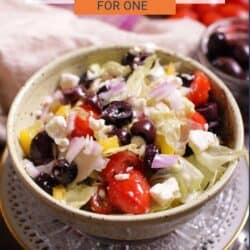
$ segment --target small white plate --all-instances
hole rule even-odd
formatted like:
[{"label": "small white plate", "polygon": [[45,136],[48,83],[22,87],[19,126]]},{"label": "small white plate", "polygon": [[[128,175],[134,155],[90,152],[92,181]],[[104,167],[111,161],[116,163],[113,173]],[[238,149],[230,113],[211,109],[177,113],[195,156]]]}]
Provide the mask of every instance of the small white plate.
[{"label": "small white plate", "polygon": [[109,250],[123,249],[136,250],[169,250],[186,250],[197,249],[206,250],[211,249],[220,250],[229,247],[233,242],[244,225],[248,217],[248,179],[249,173],[248,168],[244,160],[240,161],[232,179],[226,187],[213,201],[208,203],[195,218],[180,226],[177,230],[162,238],[151,241],[143,242],[114,242],[97,239],[92,238],[81,232],[73,225],[66,225],[52,217],[49,213],[47,208],[36,198],[31,195],[22,184],[17,177],[7,153],[6,152],[1,169],[0,188],[1,208],[4,219],[10,230],[21,245],[27,249],[46,250],[53,249],[74,250],[79,249],[88,250],[92,249]]}]

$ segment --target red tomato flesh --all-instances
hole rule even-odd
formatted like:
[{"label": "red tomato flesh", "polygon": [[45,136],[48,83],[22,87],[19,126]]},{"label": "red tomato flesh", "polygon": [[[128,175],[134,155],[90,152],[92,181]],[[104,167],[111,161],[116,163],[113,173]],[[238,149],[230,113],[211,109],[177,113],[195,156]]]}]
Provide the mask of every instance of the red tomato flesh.
[{"label": "red tomato flesh", "polygon": [[137,169],[141,169],[142,165],[142,163],[138,156],[132,152],[128,151],[122,151],[112,155],[106,167],[103,171],[102,174],[105,181],[108,182],[112,181],[114,177],[114,175],[121,173],[125,173],[127,168],[130,167],[136,168]]},{"label": "red tomato flesh", "polygon": [[207,122],[204,116],[202,115],[198,112],[195,112],[191,114],[190,119],[196,122],[197,123],[201,124],[203,128],[204,129],[205,129],[205,125]]},{"label": "red tomato flesh", "polygon": [[210,81],[205,74],[200,71],[195,71],[194,75],[194,79],[190,86],[191,90],[189,94],[186,96],[197,106],[201,105],[205,103],[206,103],[209,97],[209,92],[211,88],[211,84]]},{"label": "red tomato flesh", "polygon": [[148,212],[150,207],[150,192],[149,194],[150,187],[147,181],[144,177],[140,171],[134,169],[129,172],[129,178],[124,180],[118,180],[114,179],[109,183],[108,190],[108,196],[111,203],[116,208],[120,211],[124,213],[135,214],[142,214]]},{"label": "red tomato flesh", "polygon": [[88,118],[85,119],[79,116],[76,116],[74,124],[74,131],[73,129],[71,136],[73,137],[77,137],[86,136],[88,135],[93,136],[93,132],[89,125],[89,121]]}]

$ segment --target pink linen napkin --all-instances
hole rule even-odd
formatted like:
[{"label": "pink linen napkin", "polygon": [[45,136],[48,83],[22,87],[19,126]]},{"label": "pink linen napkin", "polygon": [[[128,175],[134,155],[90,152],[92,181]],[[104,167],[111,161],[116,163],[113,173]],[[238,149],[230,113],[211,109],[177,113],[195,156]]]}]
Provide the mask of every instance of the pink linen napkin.
[{"label": "pink linen napkin", "polygon": [[25,4],[19,0],[0,1],[0,22],[1,24],[0,35],[0,104],[5,114],[7,114],[12,101],[19,89],[32,74],[40,68],[63,53],[79,48],[95,45],[104,45],[117,44],[121,45],[136,44],[140,44],[148,42],[152,42],[159,46],[169,49],[174,50],[186,55],[191,55],[196,48],[204,28],[202,25],[191,20],[162,21],[160,25],[154,21],[150,21],[146,18],[142,18],[142,21],[135,28],[136,32],[132,32],[124,31],[102,21],[86,18],[78,18],[73,12],[66,10],[49,6]]}]

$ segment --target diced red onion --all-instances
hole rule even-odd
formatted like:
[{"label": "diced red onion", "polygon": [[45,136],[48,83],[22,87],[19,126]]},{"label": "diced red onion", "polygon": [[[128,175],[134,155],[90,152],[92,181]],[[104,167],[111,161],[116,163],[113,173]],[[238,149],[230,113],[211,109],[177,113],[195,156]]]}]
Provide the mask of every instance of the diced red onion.
[{"label": "diced red onion", "polygon": [[40,173],[39,169],[37,169],[32,162],[26,159],[23,160],[23,161],[25,168],[26,171],[31,178],[36,178]]},{"label": "diced red onion", "polygon": [[55,100],[62,101],[64,98],[63,92],[60,90],[56,90],[53,95],[53,99]]},{"label": "diced red onion", "polygon": [[156,169],[168,167],[175,165],[177,163],[178,157],[174,155],[158,154],[156,154],[153,160],[151,168]]},{"label": "diced red onion", "polygon": [[84,138],[82,137],[76,137],[71,140],[70,145],[66,154],[66,159],[70,164],[73,161],[83,148],[84,146]]},{"label": "diced red onion", "polygon": [[74,125],[75,127],[74,123],[75,123],[76,112],[72,111],[69,113],[69,114],[67,122],[67,130],[69,135],[74,129]]},{"label": "diced red onion", "polygon": [[172,94],[167,98],[170,103],[172,109],[176,110],[180,110],[183,109],[183,101],[181,93],[177,90],[174,90]]},{"label": "diced red onion", "polygon": [[119,83],[111,83],[109,84],[110,90],[106,92],[104,92],[99,95],[102,99],[106,100],[115,95],[117,95],[117,94],[122,92],[125,88],[125,84],[123,81]]},{"label": "diced red onion", "polygon": [[165,82],[161,84],[150,93],[149,94],[149,98],[157,98],[155,99],[159,100],[163,98],[166,97],[172,93],[176,88],[177,87],[173,84],[167,83]]},{"label": "diced red onion", "polygon": [[99,144],[95,141],[93,141],[92,144],[92,148],[91,153],[94,155],[98,155],[102,152],[102,148],[100,144]]},{"label": "diced red onion", "polygon": [[40,165],[36,167],[39,172],[43,172],[49,174],[51,174],[52,170],[54,166],[55,161],[53,161],[49,162],[50,163],[44,165]]}]

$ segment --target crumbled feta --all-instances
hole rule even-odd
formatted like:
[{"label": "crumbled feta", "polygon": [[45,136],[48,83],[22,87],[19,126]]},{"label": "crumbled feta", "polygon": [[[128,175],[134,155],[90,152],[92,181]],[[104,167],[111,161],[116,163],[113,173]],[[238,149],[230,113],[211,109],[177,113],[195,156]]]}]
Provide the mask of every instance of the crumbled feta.
[{"label": "crumbled feta", "polygon": [[151,197],[160,205],[163,207],[171,205],[171,202],[175,199],[177,199],[181,197],[180,189],[178,183],[174,177],[172,177],[161,183],[159,183],[150,188],[150,193]]},{"label": "crumbled feta", "polygon": [[129,53],[133,55],[138,56],[142,51],[142,50],[139,46],[135,46],[129,50]]},{"label": "crumbled feta", "polygon": [[45,125],[45,129],[49,136],[55,140],[56,139],[61,138],[65,138],[67,134],[67,123],[64,117],[62,116],[54,116],[54,117],[50,119],[48,123]]},{"label": "crumbled feta", "polygon": [[55,143],[58,145],[60,153],[61,152],[66,152],[67,148],[68,149],[70,142],[68,138],[55,138]]},{"label": "crumbled feta", "polygon": [[89,124],[90,128],[94,131],[94,134],[95,138],[99,139],[103,139],[107,137],[107,134],[111,131],[113,127],[110,125],[105,125],[105,120],[103,119],[94,119],[91,115],[89,119]]},{"label": "crumbled feta", "polygon": [[166,78],[166,73],[163,67],[160,65],[159,60],[157,60],[154,66],[150,71],[148,75],[149,77],[153,79],[162,78]]},{"label": "crumbled feta", "polygon": [[124,180],[129,179],[129,176],[131,176],[127,173],[123,173],[125,174],[117,174],[113,177],[117,180]]},{"label": "crumbled feta", "polygon": [[150,53],[150,54],[155,52],[156,48],[156,44],[148,42],[148,43],[143,44],[142,47],[144,52],[149,53]]},{"label": "crumbled feta", "polygon": [[168,75],[166,79],[166,81],[170,84],[172,84],[176,86],[177,88],[181,87],[183,83],[180,77],[178,77],[175,75]]},{"label": "crumbled feta", "polygon": [[105,198],[106,195],[104,190],[102,189],[100,189],[98,193],[101,198]]},{"label": "crumbled feta", "polygon": [[63,90],[68,89],[75,87],[79,84],[80,79],[79,76],[69,73],[64,73],[61,75],[60,82],[60,86]]},{"label": "crumbled feta", "polygon": [[206,150],[209,146],[214,145],[219,145],[219,141],[217,136],[211,132],[200,130],[191,130],[189,133],[188,140],[190,147],[195,151],[201,152]]}]

